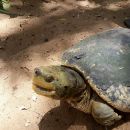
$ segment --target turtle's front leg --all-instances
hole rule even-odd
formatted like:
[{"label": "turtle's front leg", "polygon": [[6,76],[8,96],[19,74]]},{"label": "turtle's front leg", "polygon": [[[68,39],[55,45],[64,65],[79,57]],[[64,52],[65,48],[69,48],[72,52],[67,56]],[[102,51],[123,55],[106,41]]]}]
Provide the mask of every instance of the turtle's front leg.
[{"label": "turtle's front leg", "polygon": [[114,112],[113,108],[106,104],[101,101],[97,101],[93,100],[91,106],[92,104],[91,109],[91,113],[94,119],[99,123],[106,126],[109,126],[113,124],[117,121],[121,119],[121,115],[119,115],[115,112]]}]

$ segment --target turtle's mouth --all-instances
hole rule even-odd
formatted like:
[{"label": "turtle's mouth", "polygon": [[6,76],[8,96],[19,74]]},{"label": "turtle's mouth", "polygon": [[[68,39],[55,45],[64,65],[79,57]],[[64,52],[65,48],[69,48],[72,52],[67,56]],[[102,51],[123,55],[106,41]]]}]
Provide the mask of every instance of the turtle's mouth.
[{"label": "turtle's mouth", "polygon": [[35,85],[37,88],[38,89],[41,91],[51,92],[52,90],[46,88],[36,85]]},{"label": "turtle's mouth", "polygon": [[33,80],[33,84],[32,82],[33,86],[32,87],[33,89],[36,93],[41,95],[50,97],[55,95],[55,87],[51,84],[48,83],[44,81],[44,79],[40,77],[35,77],[34,75]]},{"label": "turtle's mouth", "polygon": [[33,89],[36,93],[41,95],[51,97],[49,96],[54,96],[55,94],[55,90],[49,88],[49,89],[45,87],[38,85],[34,83],[33,84]]}]

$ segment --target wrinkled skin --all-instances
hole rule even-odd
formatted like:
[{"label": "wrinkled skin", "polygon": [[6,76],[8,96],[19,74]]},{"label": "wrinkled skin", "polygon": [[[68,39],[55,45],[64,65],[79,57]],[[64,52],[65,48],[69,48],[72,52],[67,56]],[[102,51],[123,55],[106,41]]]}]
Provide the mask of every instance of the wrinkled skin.
[{"label": "wrinkled skin", "polygon": [[81,74],[75,69],[70,68],[72,67],[62,66],[44,66],[36,68],[35,68],[34,72],[33,83],[33,87],[34,91],[38,94],[56,99],[63,100],[65,100],[69,103],[74,107],[86,113],[88,113],[92,114],[93,118],[100,124],[107,126],[109,126],[113,124],[117,121],[121,119],[121,116],[116,113],[112,107],[106,104],[103,100],[99,98],[96,93],[91,90],[89,85],[85,83],[85,81]]}]

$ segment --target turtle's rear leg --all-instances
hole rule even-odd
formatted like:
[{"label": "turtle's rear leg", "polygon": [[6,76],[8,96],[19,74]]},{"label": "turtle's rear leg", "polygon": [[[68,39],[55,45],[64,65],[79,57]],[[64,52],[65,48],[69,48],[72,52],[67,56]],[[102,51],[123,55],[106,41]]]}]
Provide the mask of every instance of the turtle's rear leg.
[{"label": "turtle's rear leg", "polygon": [[119,115],[115,112],[114,112],[113,108],[106,104],[101,101],[94,101],[96,100],[92,101],[91,112],[92,115],[95,120],[99,123],[106,126],[109,126],[113,124],[117,121],[121,119],[121,115]]}]

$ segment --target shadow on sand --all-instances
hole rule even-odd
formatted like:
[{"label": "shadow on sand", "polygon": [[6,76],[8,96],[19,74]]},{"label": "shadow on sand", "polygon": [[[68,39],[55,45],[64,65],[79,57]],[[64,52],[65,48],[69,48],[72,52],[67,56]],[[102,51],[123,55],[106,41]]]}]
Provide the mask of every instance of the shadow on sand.
[{"label": "shadow on sand", "polygon": [[[87,114],[84,113],[77,110],[73,108],[68,104],[64,102],[61,101],[61,105],[58,107],[54,108],[45,114],[39,124],[39,130],[67,130],[71,127],[73,127],[74,130],[80,129],[85,130],[105,130],[105,127],[98,124],[94,121],[91,115]],[[117,123],[113,126],[109,127],[107,127],[107,130],[112,130],[112,129],[117,127],[126,122],[130,121],[130,115],[126,114],[127,115],[123,115],[123,119]]]}]

